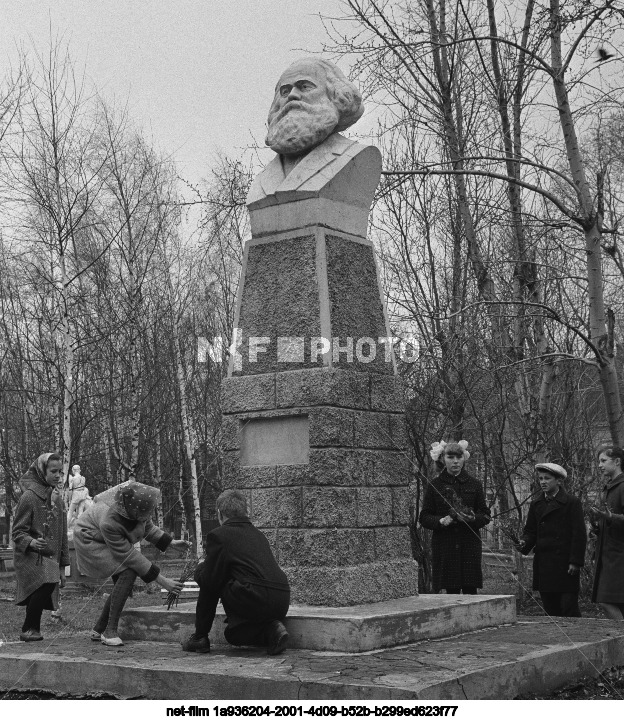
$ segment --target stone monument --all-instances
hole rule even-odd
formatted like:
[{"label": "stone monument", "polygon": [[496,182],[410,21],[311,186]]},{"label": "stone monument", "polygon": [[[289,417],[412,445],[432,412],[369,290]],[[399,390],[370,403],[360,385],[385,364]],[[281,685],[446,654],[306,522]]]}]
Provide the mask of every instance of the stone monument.
[{"label": "stone monument", "polygon": [[340,134],[364,113],[360,93],[333,64],[316,57],[295,62],[280,77],[270,111],[267,143],[277,155],[256,178],[247,197],[252,236],[245,249],[235,317],[235,348],[222,389],[225,458],[224,483],[247,492],[253,522],[267,535],[292,585],[292,602],[324,606],[347,606],[417,595],[417,566],[412,557],[408,527],[408,471],[403,402],[371,240],[367,239],[368,214],[382,169],[379,149],[361,144]]},{"label": "stone monument", "polygon": [[[514,596],[417,595],[417,566],[412,557],[408,527],[408,469],[402,388],[398,379],[371,242],[366,237],[368,214],[382,168],[378,149],[360,144],[339,134],[363,114],[360,92],[331,64],[313,57],[292,64],[279,80],[270,112],[267,142],[277,155],[254,181],[247,198],[253,236],[246,244],[236,309],[234,350],[222,388],[224,487],[236,487],[247,493],[252,521],[266,534],[291,583],[292,603],[286,621],[291,647],[325,651],[362,652],[513,622],[516,608]],[[195,604],[182,604],[175,609],[152,607],[128,609],[121,618],[123,638],[177,642],[193,630]],[[213,624],[211,644],[224,643],[222,623]]]}]

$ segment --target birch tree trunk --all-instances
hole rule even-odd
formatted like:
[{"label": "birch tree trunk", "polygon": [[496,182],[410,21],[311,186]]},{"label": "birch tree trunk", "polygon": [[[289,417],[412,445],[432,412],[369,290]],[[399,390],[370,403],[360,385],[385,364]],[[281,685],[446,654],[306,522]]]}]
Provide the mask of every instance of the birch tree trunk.
[{"label": "birch tree trunk", "polygon": [[74,375],[75,371],[74,352],[74,342],[69,315],[68,307],[69,301],[68,296],[68,280],[64,254],[60,258],[61,280],[61,309],[62,317],[61,322],[63,345],[63,417],[62,428],[63,448],[62,452],[63,468],[63,483],[66,488],[68,484],[72,448],[71,427],[72,408],[74,401]]},{"label": "birch tree trunk", "polygon": [[[159,428],[156,435],[154,454],[155,471],[154,480],[157,487],[162,490],[162,476],[161,453],[161,432]],[[160,524],[164,525],[165,520],[164,517],[162,497],[162,492],[158,500],[157,511]]]},{"label": "birch tree trunk", "polygon": [[180,411],[186,457],[190,466],[191,475],[190,479],[194,513],[196,554],[200,555],[203,545],[201,522],[201,512],[198,482],[197,467],[195,455],[195,447],[192,428],[189,419],[185,375],[180,345],[177,319],[173,321],[173,340],[176,364],[180,403]]},{"label": "birch tree trunk", "polygon": [[179,467],[178,501],[180,505],[181,511],[181,521],[180,538],[183,539],[185,538],[187,534],[186,515],[184,501],[184,488],[183,479],[184,475],[183,464],[184,463],[180,462]]}]

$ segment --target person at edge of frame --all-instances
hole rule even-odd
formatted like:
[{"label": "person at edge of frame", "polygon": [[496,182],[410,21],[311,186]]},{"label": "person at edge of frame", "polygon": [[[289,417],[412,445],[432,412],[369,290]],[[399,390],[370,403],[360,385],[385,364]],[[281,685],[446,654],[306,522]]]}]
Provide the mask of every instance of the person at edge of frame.
[{"label": "person at edge of frame", "polygon": [[624,450],[616,446],[608,446],[600,451],[598,458],[598,466],[604,480],[602,492],[602,502],[600,507],[591,506],[590,513],[593,534],[597,537],[597,543],[595,557],[596,561],[591,601],[599,604],[607,618],[614,620],[624,620],[624,474],[623,470],[624,458]]}]

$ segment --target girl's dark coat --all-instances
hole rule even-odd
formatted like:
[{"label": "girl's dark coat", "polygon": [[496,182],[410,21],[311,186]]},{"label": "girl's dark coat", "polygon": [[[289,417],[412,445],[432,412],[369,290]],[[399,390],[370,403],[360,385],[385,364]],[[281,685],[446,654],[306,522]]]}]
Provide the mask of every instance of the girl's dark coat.
[{"label": "girl's dark coat", "polygon": [[[613,514],[610,520],[601,519],[598,530],[598,540],[596,550],[596,567],[593,584],[592,597],[592,602],[617,603],[624,603],[624,474],[620,474],[605,485],[603,493],[605,502]],[[600,584],[600,594],[597,593]]]},{"label": "girl's dark coat", "polygon": [[554,593],[578,593],[580,574],[568,575],[569,564],[583,567],[587,537],[581,501],[560,488],[553,500],[547,501],[544,493],[540,492],[539,496],[531,503],[524,529],[523,544],[520,550],[525,555],[535,548],[533,563],[533,590]]},{"label": "girl's dark coat", "polygon": [[[491,522],[481,483],[464,471],[455,478],[445,470],[427,486],[419,521],[423,527],[433,530],[432,543],[432,585],[435,593],[441,589],[471,587],[479,588],[483,586],[481,561],[482,545],[478,530]],[[440,519],[448,515],[452,509],[462,510],[462,507],[474,511],[475,517],[473,522],[455,521],[448,527],[440,526]]]}]

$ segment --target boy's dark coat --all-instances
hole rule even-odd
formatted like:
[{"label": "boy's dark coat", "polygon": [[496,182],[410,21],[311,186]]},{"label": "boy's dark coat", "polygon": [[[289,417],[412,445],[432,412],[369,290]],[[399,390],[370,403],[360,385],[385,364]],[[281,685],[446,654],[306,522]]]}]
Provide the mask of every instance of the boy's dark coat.
[{"label": "boy's dark coat", "polygon": [[582,506],[579,499],[560,488],[554,499],[547,501],[543,492],[531,503],[525,525],[521,552],[525,555],[534,549],[535,553],[533,563],[533,589],[545,592],[578,593],[580,574],[568,575],[569,564],[583,567],[587,538]]}]

